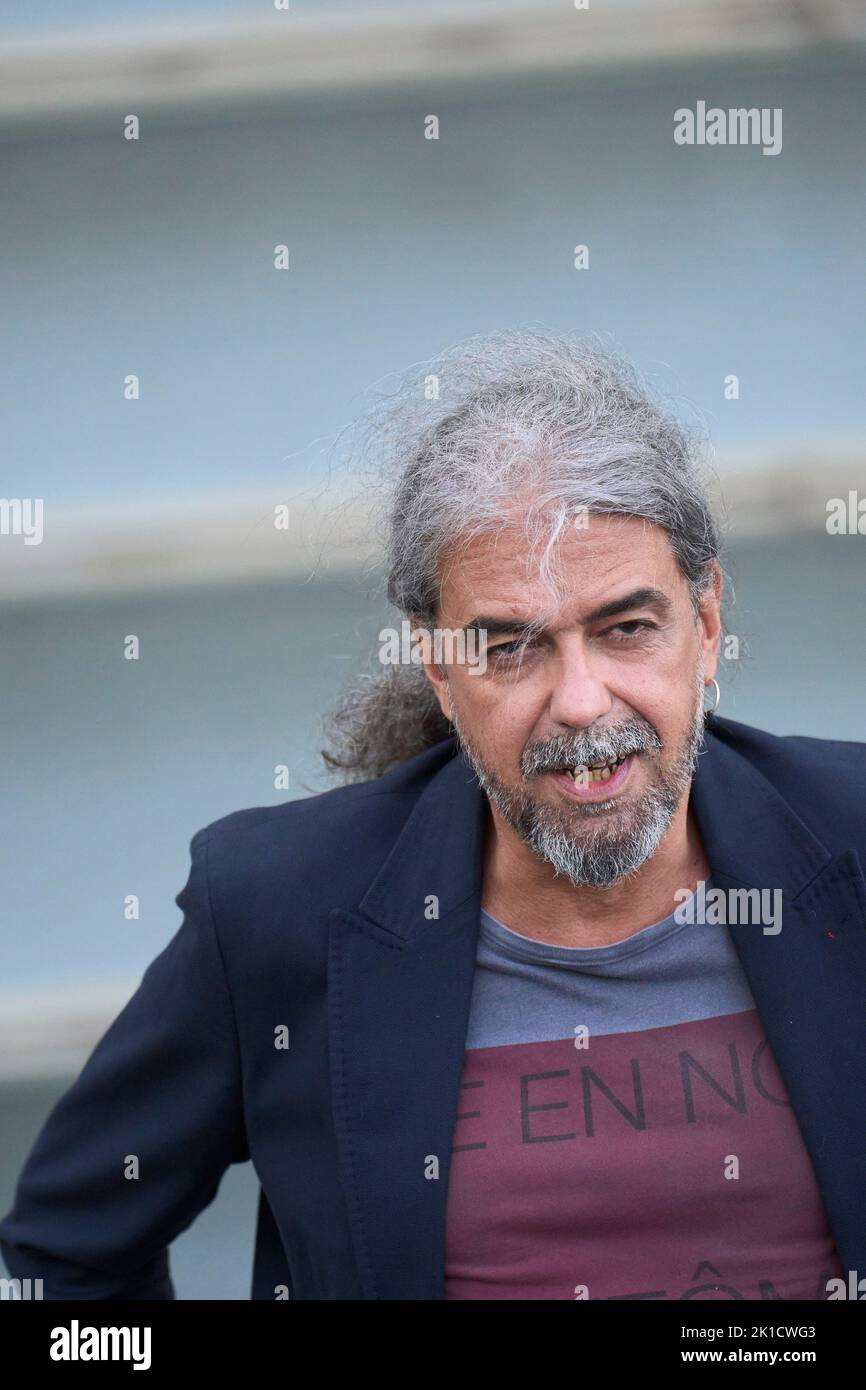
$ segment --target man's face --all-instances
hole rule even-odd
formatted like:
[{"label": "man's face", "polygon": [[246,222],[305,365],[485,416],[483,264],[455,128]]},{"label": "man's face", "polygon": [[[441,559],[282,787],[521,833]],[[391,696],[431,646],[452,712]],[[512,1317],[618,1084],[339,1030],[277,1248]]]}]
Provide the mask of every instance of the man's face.
[{"label": "man's face", "polygon": [[559,542],[556,590],[543,582],[522,538],[512,531],[479,538],[444,562],[438,626],[457,629],[474,625],[488,631],[484,673],[458,664],[425,667],[444,712],[453,722],[471,762],[494,807],[530,847],[574,883],[607,888],[636,870],[653,855],[688,789],[702,740],[704,679],[714,676],[719,635],[719,584],[702,603],[698,618],[664,530],[631,516],[591,515],[585,529],[572,528]]}]

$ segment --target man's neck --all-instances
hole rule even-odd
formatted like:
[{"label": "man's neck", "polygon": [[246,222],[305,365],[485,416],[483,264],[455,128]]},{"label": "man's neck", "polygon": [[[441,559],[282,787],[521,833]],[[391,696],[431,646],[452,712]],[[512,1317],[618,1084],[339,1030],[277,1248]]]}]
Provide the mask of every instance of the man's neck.
[{"label": "man's neck", "polygon": [[693,891],[700,880],[708,881],[711,871],[686,794],[655,854],[635,873],[609,889],[576,887],[562,876],[556,877],[552,866],[535,854],[491,806],[486,835],[482,905],[489,913],[522,935],[555,945],[590,947],[612,944],[670,915],[681,900],[673,896],[679,890]]}]

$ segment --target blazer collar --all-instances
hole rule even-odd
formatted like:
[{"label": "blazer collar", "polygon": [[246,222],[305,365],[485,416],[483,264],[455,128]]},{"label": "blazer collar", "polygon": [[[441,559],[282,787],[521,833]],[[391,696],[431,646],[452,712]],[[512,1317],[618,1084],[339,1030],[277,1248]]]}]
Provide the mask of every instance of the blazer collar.
[{"label": "blazer collar", "polygon": [[832,854],[808,828],[769,781],[730,741],[732,722],[712,717],[708,722],[705,743],[692,784],[691,804],[714,878],[729,879],[748,886],[781,888],[786,900],[792,899],[830,862]]},{"label": "blazer collar", "polygon": [[469,898],[480,897],[487,802],[475,774],[453,737],[440,744],[443,762],[418,799],[388,857],[360,903],[359,911],[402,940],[411,941],[428,934],[432,920],[416,909],[431,896],[436,895],[438,916],[432,922],[442,924]]},{"label": "blazer collar", "polygon": [[[708,721],[706,739],[692,783],[691,804],[714,877],[750,886],[779,888],[790,902],[834,857],[766,778],[729,742],[731,722],[715,718]],[[425,931],[415,911],[406,908],[434,892],[439,900],[439,922],[474,893],[480,893],[487,800],[454,737],[439,745],[441,764],[424,789],[388,857],[360,903],[359,911],[403,940],[411,940]]]}]

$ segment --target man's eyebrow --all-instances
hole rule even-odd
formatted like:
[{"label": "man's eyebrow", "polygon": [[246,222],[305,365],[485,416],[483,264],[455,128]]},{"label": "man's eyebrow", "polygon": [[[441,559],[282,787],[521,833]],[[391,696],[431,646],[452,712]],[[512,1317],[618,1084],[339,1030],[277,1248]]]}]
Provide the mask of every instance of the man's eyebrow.
[{"label": "man's eyebrow", "polygon": [[481,615],[473,618],[464,625],[465,630],[473,630],[484,631],[490,636],[514,634],[525,634],[539,628],[539,623],[535,621],[488,617]]},{"label": "man's eyebrow", "polygon": [[[672,603],[662,591],[652,587],[643,587],[598,607],[587,616],[586,623],[594,623],[637,608],[654,608],[661,618],[667,619],[672,611]],[[514,618],[501,618],[478,615],[464,625],[466,630],[486,631],[489,637],[504,635],[525,635],[541,631],[542,627],[538,620],[522,620]]]},{"label": "man's eyebrow", "polygon": [[672,603],[662,591],[652,587],[645,587],[634,590],[621,598],[600,606],[588,615],[586,621],[591,624],[637,608],[654,608],[661,618],[665,619],[669,617],[672,611]]}]

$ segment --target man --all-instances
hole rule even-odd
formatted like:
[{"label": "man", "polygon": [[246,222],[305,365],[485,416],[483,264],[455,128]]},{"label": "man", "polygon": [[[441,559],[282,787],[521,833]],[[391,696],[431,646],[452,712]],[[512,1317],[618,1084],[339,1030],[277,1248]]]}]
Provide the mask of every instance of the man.
[{"label": "man", "polygon": [[819,1299],[849,1270],[865,1269],[866,920],[861,801],[866,783],[864,745],[767,734],[702,710],[705,685],[714,686],[722,627],[719,543],[692,441],[621,361],[564,337],[529,332],[470,340],[437,365],[438,398],[408,383],[378,437],[395,448],[388,595],[420,632],[482,633],[483,661],[426,658],[365,681],[340,710],[327,760],[350,784],[298,803],[236,812],[195,835],[182,924],[39,1135],[0,1235],[11,1274],[43,1278],[46,1298],[172,1298],[166,1247],[212,1199],[227,1165],[251,1158],[262,1185],[252,1297],[262,1299]]}]

